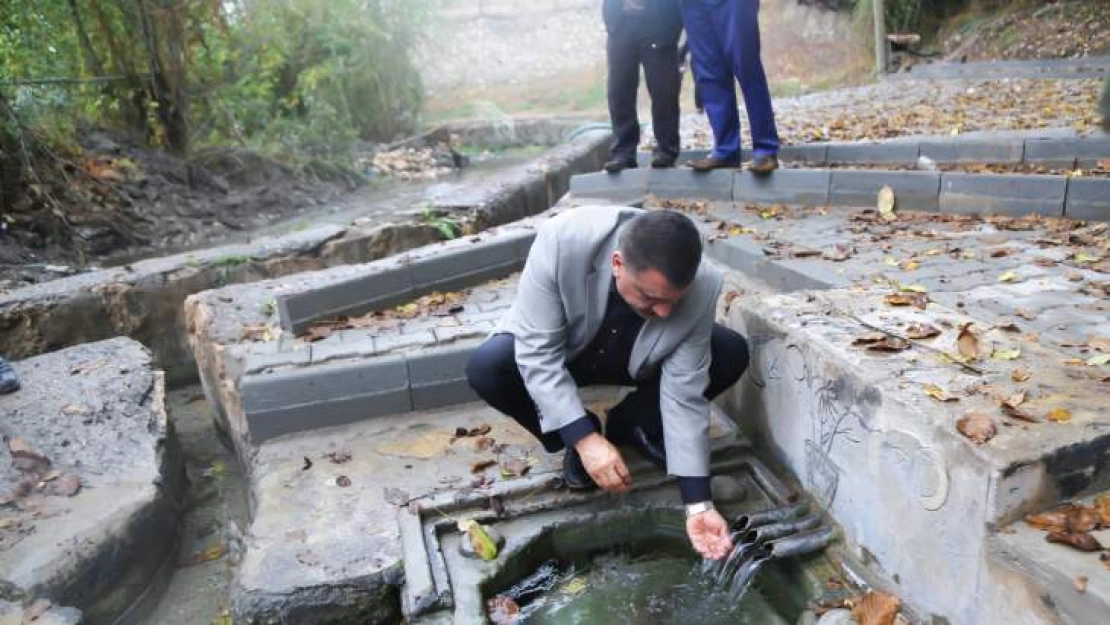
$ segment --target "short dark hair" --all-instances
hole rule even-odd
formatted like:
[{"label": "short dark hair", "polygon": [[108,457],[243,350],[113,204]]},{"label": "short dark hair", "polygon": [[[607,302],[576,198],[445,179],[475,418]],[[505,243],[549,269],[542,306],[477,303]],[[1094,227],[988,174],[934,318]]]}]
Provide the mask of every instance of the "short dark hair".
[{"label": "short dark hair", "polygon": [[670,210],[652,210],[638,215],[624,225],[619,240],[618,246],[625,264],[634,272],[650,269],[659,270],[675,288],[684,288],[692,282],[697,272],[702,257],[702,243],[700,234],[693,222],[684,214]]}]

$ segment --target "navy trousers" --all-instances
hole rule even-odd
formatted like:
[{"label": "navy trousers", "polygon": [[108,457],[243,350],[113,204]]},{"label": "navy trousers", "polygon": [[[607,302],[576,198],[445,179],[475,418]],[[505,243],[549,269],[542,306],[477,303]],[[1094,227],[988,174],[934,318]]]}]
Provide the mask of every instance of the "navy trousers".
[{"label": "navy trousers", "polygon": [[[476,350],[466,367],[467,380],[479,396],[491,406],[515,420],[542,442],[547,452],[556,452],[564,447],[558,432],[543,432],[536,407],[528,392],[515,360],[515,340],[511,334],[498,334],[491,337]],[[606,434],[611,437],[615,429],[629,428],[638,424],[651,439],[662,441],[664,437],[659,403],[660,387],[660,374],[641,381],[632,381],[626,376],[619,380],[599,379],[591,375],[589,356],[583,356],[568,364],[568,369],[578,386],[635,384],[636,388],[610,411]],[[711,340],[711,364],[709,370],[709,382],[703,394],[706,398],[713,399],[736,382],[748,366],[749,356],[747,343],[741,335],[719,324],[714,324]]]},{"label": "navy trousers", "polygon": [[758,20],[759,0],[682,0],[681,8],[693,61],[693,72],[700,89],[715,140],[714,158],[739,159],[741,145],[740,122],[735,94],[735,81],[739,80],[750,125],[755,157],[777,155],[779,144],[771,98],[760,54],[760,40]]},{"label": "navy trousers", "polygon": [[656,140],[655,155],[674,159],[678,157],[680,148],[679,132],[681,76],[679,66],[677,33],[673,41],[657,41],[651,38],[649,26],[643,23],[645,18],[627,18],[627,23],[609,33],[607,41],[608,86],[608,103],[614,138],[611,150],[611,158],[634,163],[640,139],[640,126],[637,109],[637,99],[641,66],[643,67],[646,84],[650,96],[653,130]]}]

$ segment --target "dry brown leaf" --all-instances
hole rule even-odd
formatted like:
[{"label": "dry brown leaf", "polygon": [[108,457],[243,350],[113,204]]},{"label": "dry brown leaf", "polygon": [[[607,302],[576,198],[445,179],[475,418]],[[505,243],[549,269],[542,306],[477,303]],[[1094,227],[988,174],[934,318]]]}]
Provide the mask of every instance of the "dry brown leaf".
[{"label": "dry brown leaf", "polygon": [[1110,495],[1101,495],[1095,498],[1094,508],[1099,515],[1101,527],[1110,528]]},{"label": "dry brown leaf", "polygon": [[945,402],[952,402],[959,401],[959,398],[952,395],[946,390],[936,385],[930,384],[925,384],[923,388],[925,393],[938,401]]},{"label": "dry brown leaf", "polygon": [[1033,320],[1037,318],[1035,313],[1024,309],[1018,308],[1014,314],[1019,317],[1026,320]]},{"label": "dry brown leaf", "polygon": [[921,310],[925,310],[927,306],[928,297],[925,293],[909,292],[890,293],[884,297],[884,302],[889,305],[898,307],[903,306],[913,306]]},{"label": "dry brown leaf", "polygon": [[852,609],[852,620],[861,625],[893,625],[900,610],[901,604],[899,599],[892,595],[878,591],[868,591]]},{"label": "dry brown leaf", "polygon": [[1095,337],[1093,336],[1088,339],[1087,344],[1089,348],[1104,352],[1110,352],[1110,337]]},{"label": "dry brown leaf", "polygon": [[1068,525],[1068,517],[1071,511],[1074,507],[1071,503],[1061,508],[1034,515],[1028,515],[1023,519],[1027,524],[1035,529],[1053,531],[1063,531],[1067,529]]},{"label": "dry brown leaf", "polygon": [[1089,552],[1100,551],[1104,548],[1095,537],[1088,533],[1082,532],[1050,531],[1046,537],[1046,541],[1053,543],[1065,544],[1082,551]]},{"label": "dry brown leaf", "polygon": [[959,354],[965,358],[971,360],[977,359],[979,356],[980,345],[979,340],[973,329],[973,323],[968,323],[961,326],[957,340]]},{"label": "dry brown leaf", "polygon": [[1032,375],[1028,370],[1022,368],[1018,368],[1011,372],[1011,380],[1017,383],[1022,383],[1027,381],[1031,379]]},{"label": "dry brown leaf", "polygon": [[525,459],[515,458],[500,462],[500,473],[503,478],[510,478],[521,477],[527,474],[530,468],[529,464]]},{"label": "dry brown leaf", "polygon": [[482,460],[476,462],[471,465],[471,472],[475,474],[480,473],[489,468],[498,464],[496,460]]},{"label": "dry brown leaf", "polygon": [[1026,391],[1021,390],[999,400],[1000,405],[1005,408],[1016,408],[1025,402],[1026,398]]},{"label": "dry brown leaf", "polygon": [[916,340],[920,340],[932,338],[941,335],[941,330],[932,325],[921,323],[911,323],[906,330],[906,336],[911,339]]},{"label": "dry brown leaf", "polygon": [[520,611],[518,604],[510,597],[503,595],[499,595],[492,598],[487,601],[487,611],[489,619],[493,625],[511,625],[517,623]]},{"label": "dry brown leaf", "polygon": [[970,412],[958,420],[956,424],[957,430],[966,437],[976,444],[982,444],[988,441],[997,434],[997,426],[993,418],[988,414],[981,412]]},{"label": "dry brown leaf", "polygon": [[876,343],[886,339],[888,335],[878,332],[872,332],[860,336],[853,340],[852,345],[868,345]]},{"label": "dry brown leaf", "polygon": [[44,490],[46,494],[54,496],[71,497],[75,496],[80,491],[81,485],[80,478],[74,474],[65,474],[58,479],[49,482]]},{"label": "dry brown leaf", "polygon": [[871,351],[886,352],[890,353],[903,351],[911,347],[911,343],[903,339],[892,337],[886,337],[881,341],[867,345],[866,350]]}]

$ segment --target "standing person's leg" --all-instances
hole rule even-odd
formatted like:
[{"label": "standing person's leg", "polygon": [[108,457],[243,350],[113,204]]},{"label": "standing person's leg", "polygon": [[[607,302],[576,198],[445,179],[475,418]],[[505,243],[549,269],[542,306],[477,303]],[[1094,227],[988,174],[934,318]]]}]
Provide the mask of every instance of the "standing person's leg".
[{"label": "standing person's leg", "polygon": [[[717,15],[728,2],[719,5],[706,3],[701,0],[682,0],[681,8],[692,57],[692,69],[704,103],[704,108],[714,134],[715,145],[713,152],[707,161],[716,161],[723,165],[738,166],[740,157],[740,125],[735,92],[735,78],[732,71],[732,66],[716,27]],[[711,169],[713,163],[705,162],[706,167],[698,167],[695,161],[690,165],[698,169]]]},{"label": "standing person's leg", "polygon": [[646,83],[651,100],[653,129],[657,145],[652,163],[653,167],[672,167],[679,154],[680,149],[679,128],[680,108],[679,101],[681,86],[680,62],[677,43],[669,44],[645,44],[641,49],[641,56],[644,69]]},{"label": "standing person's leg", "polygon": [[610,161],[605,164],[606,171],[613,172],[636,166],[636,152],[640,139],[640,129],[637,111],[637,94],[639,86],[640,60],[640,41],[637,30],[627,25],[613,29],[607,38],[608,90],[608,103],[613,133],[613,142],[610,152]]},{"label": "standing person's leg", "polygon": [[729,0],[722,4],[718,32],[728,53],[733,71],[740,84],[753,140],[753,154],[755,158],[777,156],[780,143],[775,122],[771,96],[761,58],[761,48],[758,18],[760,0]]},{"label": "standing person's leg", "polygon": [[[663,447],[664,435],[659,401],[660,389],[660,376],[656,375],[639,386],[610,411],[606,434],[611,440],[634,443],[644,455],[657,464],[665,462]],[[715,322],[713,327],[710,346],[711,360],[709,371],[709,382],[703,395],[711,401],[737,382],[749,364],[749,352],[746,340],[738,333]]]}]

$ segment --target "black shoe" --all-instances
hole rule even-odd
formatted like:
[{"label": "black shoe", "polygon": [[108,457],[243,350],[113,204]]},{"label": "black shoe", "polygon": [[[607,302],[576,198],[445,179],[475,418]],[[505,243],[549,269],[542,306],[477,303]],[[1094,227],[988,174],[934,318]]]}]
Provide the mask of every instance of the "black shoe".
[{"label": "black shoe", "polygon": [[20,388],[20,382],[14,370],[8,362],[4,359],[0,357],[0,394],[12,393]]},{"label": "black shoe", "polygon": [[769,156],[762,156],[754,158],[753,162],[746,168],[756,175],[767,175],[779,168],[779,163],[776,156],[771,155]]},{"label": "black shoe", "polygon": [[665,472],[667,463],[664,443],[661,439],[657,440],[650,436],[639,425],[632,428],[630,442],[635,450],[645,459]]},{"label": "black shoe", "polygon": [[676,162],[676,158],[672,156],[661,154],[654,156],[651,162],[651,167],[655,169],[666,169],[675,167]]},{"label": "black shoe", "polygon": [[738,168],[740,164],[738,159],[719,159],[712,156],[694,160],[688,163],[689,167],[698,172],[707,172],[716,169],[733,169]]},{"label": "black shoe", "polygon": [[604,163],[603,168],[608,173],[613,174],[618,173],[626,169],[634,169],[638,167],[638,165],[635,160],[630,160],[622,158],[614,158]]},{"label": "black shoe", "polygon": [[596,484],[587,472],[583,464],[577,451],[572,447],[568,447],[565,451],[563,463],[563,481],[570,490],[582,491],[591,490],[597,487]]}]

